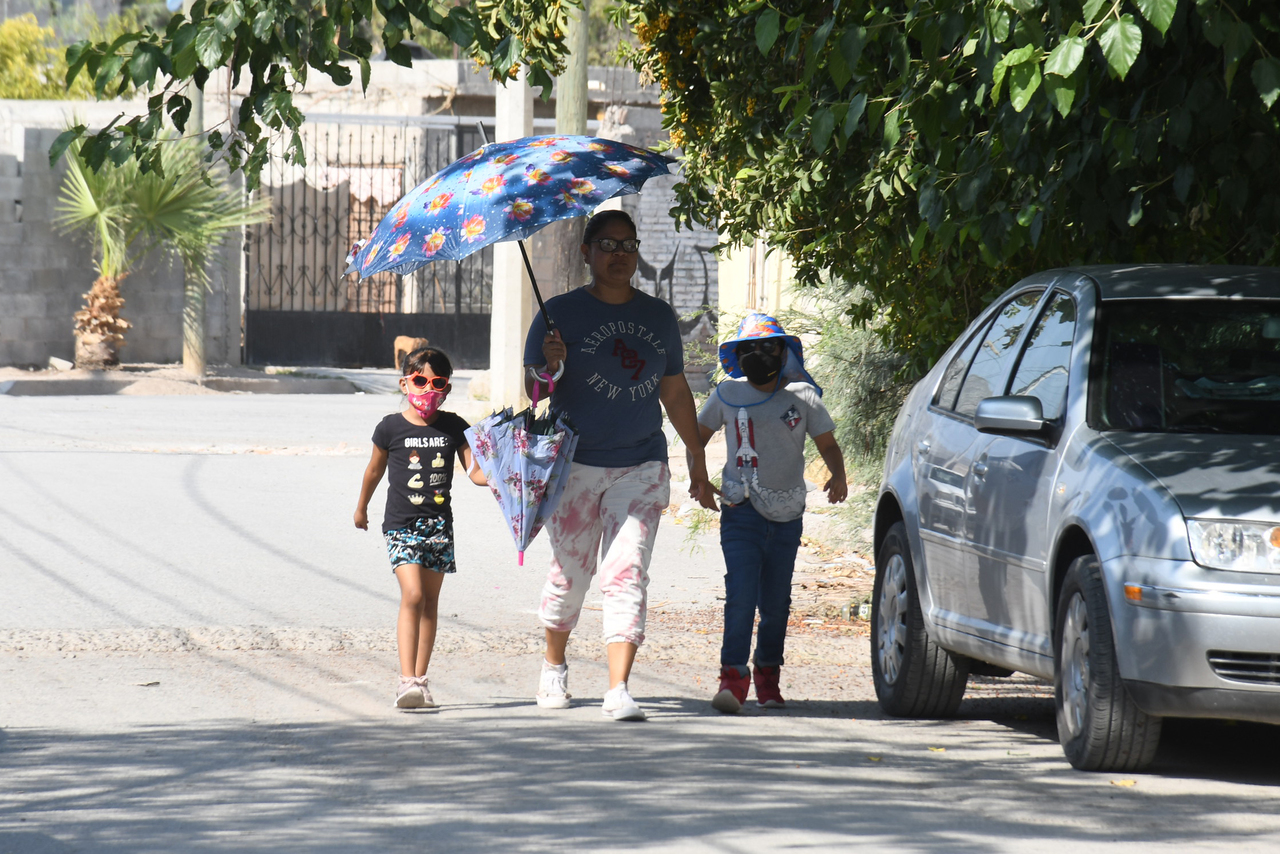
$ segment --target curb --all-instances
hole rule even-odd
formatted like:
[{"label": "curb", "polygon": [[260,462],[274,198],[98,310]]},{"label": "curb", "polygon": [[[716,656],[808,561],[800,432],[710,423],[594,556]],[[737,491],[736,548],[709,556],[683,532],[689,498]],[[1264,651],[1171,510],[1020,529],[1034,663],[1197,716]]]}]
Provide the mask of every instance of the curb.
[{"label": "curb", "polygon": [[[209,377],[200,382],[189,383],[216,391],[267,394],[354,394],[360,391],[356,384],[344,379],[312,378],[265,378]],[[0,395],[17,396],[54,396],[107,395],[118,394],[147,377],[139,376],[131,378],[60,379],[40,380],[11,380],[0,382]]]}]

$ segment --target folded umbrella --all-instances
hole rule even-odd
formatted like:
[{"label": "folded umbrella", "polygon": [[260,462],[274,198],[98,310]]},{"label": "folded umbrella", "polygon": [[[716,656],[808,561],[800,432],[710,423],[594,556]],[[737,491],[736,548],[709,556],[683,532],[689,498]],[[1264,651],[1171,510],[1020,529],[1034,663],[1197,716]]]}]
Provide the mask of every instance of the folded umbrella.
[{"label": "folded umbrella", "polygon": [[523,565],[524,551],[555,511],[564,488],[578,436],[565,415],[551,412],[539,417],[532,408],[515,414],[509,408],[480,420],[465,431],[475,461],[488,480],[489,486],[502,511],[517,548],[519,565]]}]

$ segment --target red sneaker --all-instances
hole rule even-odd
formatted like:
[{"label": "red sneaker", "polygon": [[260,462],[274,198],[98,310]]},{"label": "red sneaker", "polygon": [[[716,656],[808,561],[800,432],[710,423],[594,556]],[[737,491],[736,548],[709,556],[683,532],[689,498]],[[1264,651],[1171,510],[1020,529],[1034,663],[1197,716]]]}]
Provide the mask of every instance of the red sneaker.
[{"label": "red sneaker", "polygon": [[725,666],[721,669],[719,690],[711,702],[712,707],[721,712],[730,714],[739,712],[746,700],[750,682],[748,675],[740,675],[737,669],[732,666]]},{"label": "red sneaker", "polygon": [[753,675],[757,704],[763,708],[785,708],[785,701],[780,692],[779,684],[780,674],[780,667],[766,667],[756,666],[753,671]]}]

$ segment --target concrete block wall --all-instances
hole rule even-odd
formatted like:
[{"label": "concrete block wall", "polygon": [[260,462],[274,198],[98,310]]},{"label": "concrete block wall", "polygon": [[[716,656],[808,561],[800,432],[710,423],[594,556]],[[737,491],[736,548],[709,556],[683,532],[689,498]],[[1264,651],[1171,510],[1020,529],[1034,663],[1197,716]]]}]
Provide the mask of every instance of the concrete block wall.
[{"label": "concrete block wall", "polygon": [[[72,286],[77,268],[91,261],[87,252],[55,234],[48,222],[53,205],[50,195],[56,193],[58,177],[48,168],[47,152],[40,164],[28,163],[46,135],[0,120],[0,144],[0,174],[6,178],[0,186],[0,364],[28,365],[45,364],[50,356],[69,359],[73,356],[72,316],[78,304]],[[45,151],[59,131],[51,129]],[[30,228],[28,222],[33,219],[43,227]]]},{"label": "concrete block wall", "polygon": [[[79,309],[96,276],[88,239],[60,234],[52,222],[66,165],[49,168],[48,150],[70,119],[101,125],[121,111],[138,108],[130,102],[106,103],[0,101],[0,365],[45,366],[50,356],[71,360],[74,355],[73,314]],[[123,361],[172,363],[182,360],[181,323],[183,280],[180,266],[155,252],[122,282],[123,316],[133,324],[120,355]],[[206,358],[211,364],[240,362],[241,244],[234,239],[223,245],[211,272],[213,290],[206,298]]]}]

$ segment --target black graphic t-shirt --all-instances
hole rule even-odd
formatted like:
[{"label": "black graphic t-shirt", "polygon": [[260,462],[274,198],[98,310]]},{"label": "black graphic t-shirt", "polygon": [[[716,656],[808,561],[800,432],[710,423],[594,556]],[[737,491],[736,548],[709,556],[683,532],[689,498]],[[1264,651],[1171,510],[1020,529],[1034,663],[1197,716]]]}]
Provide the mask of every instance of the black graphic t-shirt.
[{"label": "black graphic t-shirt", "polygon": [[450,493],[457,449],[467,443],[463,433],[470,425],[455,413],[440,411],[432,425],[419,426],[409,422],[400,412],[386,416],[375,428],[372,439],[374,445],[388,452],[387,475],[388,487],[386,508],[382,528],[383,532],[406,527],[418,518],[443,518],[452,522]]}]

